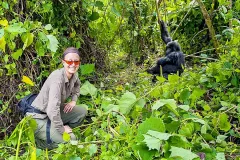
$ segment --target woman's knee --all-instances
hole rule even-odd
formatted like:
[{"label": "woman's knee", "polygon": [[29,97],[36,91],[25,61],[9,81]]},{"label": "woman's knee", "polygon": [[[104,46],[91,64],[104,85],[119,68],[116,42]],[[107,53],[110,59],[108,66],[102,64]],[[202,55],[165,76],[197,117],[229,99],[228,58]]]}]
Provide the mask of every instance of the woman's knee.
[{"label": "woman's knee", "polygon": [[80,105],[78,105],[74,107],[76,107],[76,112],[78,112],[78,115],[83,115],[84,118],[88,113],[87,109],[84,107]]}]

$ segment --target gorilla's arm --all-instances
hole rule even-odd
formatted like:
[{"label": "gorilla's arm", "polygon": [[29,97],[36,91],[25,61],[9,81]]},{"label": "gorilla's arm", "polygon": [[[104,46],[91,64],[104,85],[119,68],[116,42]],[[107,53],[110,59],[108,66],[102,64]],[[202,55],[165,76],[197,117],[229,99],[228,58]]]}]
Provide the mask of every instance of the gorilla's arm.
[{"label": "gorilla's arm", "polygon": [[172,41],[172,39],[169,34],[167,30],[167,28],[164,22],[165,21],[160,21],[161,23],[161,29],[160,27],[161,33],[161,37],[165,44],[166,44]]},{"label": "gorilla's arm", "polygon": [[157,65],[160,66],[160,65],[163,66],[171,62],[171,59],[168,57],[162,57],[164,58],[160,58],[157,62]]}]

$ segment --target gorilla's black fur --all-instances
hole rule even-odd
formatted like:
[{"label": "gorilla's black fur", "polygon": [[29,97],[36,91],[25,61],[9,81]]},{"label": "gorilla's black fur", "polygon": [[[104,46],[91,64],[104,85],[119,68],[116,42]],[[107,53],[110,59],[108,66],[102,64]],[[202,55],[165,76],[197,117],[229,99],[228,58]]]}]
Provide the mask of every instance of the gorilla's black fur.
[{"label": "gorilla's black fur", "polygon": [[174,73],[178,73],[179,75],[183,72],[183,68],[185,61],[185,59],[183,54],[181,51],[180,45],[175,41],[173,41],[171,37],[170,37],[165,24],[164,21],[161,21],[161,37],[164,42],[166,45],[166,56],[157,60],[157,62],[155,66],[147,70],[148,73],[155,75],[161,75],[162,72],[162,74],[166,79],[168,78],[168,74]]}]

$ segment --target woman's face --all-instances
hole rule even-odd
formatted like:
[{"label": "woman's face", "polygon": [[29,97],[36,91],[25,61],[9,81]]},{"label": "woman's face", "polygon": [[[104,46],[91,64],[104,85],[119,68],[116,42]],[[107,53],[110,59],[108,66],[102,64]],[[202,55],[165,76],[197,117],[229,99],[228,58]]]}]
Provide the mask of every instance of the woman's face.
[{"label": "woman's face", "polygon": [[69,54],[65,55],[64,59],[62,60],[65,70],[68,75],[71,74],[69,75],[76,73],[79,67],[80,63],[80,58],[78,54],[74,53],[67,53]]}]

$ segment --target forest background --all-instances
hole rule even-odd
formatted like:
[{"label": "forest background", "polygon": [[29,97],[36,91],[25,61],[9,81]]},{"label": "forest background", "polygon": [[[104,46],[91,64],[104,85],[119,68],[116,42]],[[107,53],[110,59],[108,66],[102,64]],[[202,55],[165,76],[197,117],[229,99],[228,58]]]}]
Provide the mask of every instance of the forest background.
[{"label": "forest background", "polygon": [[[0,159],[69,159],[73,160],[88,159],[144,159],[182,159],[186,160],[199,159],[240,159],[240,89],[239,85],[240,73],[240,20],[240,0],[172,0],[166,1],[140,0],[42,0],[0,0],[0,7]],[[29,117],[23,118],[17,107],[17,102],[23,97],[32,92],[38,92],[47,77],[53,70],[62,67],[60,58],[63,50],[72,45],[81,51],[82,64],[79,73],[82,82],[81,93],[78,103],[84,104],[89,109],[89,114],[84,125],[74,130],[80,141],[70,141],[67,134],[62,135],[67,144],[62,144],[56,149],[48,151],[36,148],[33,131],[36,126],[35,122]],[[186,61],[185,70],[181,77],[174,75],[169,76],[168,80],[158,76],[156,84],[151,82],[152,76],[146,73],[146,69],[152,66],[159,57],[164,56],[165,45],[160,38],[159,17],[167,23],[171,36],[179,42],[185,55]]]}]

